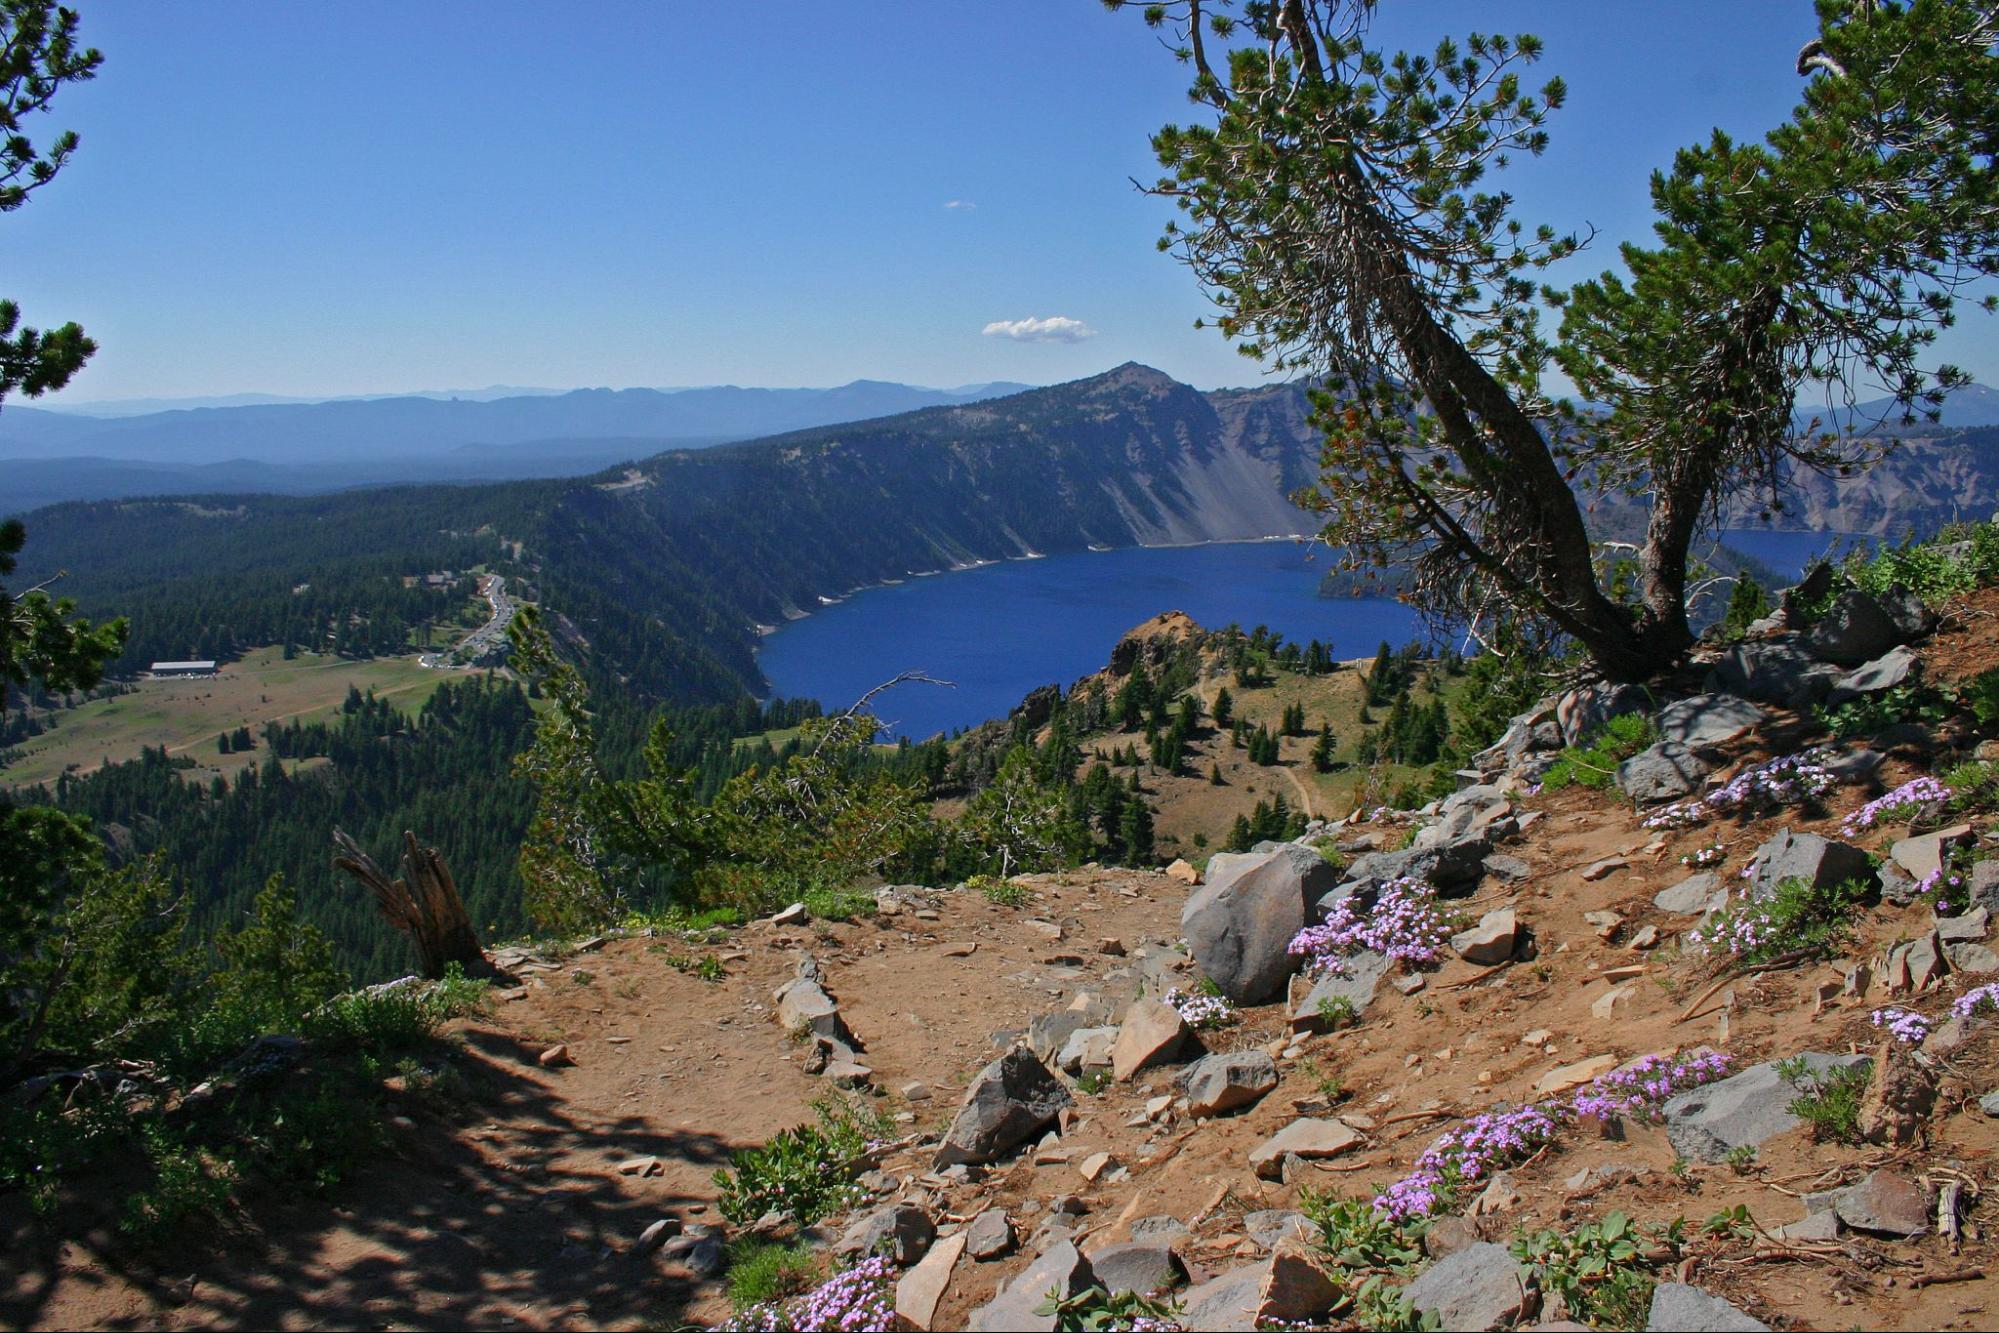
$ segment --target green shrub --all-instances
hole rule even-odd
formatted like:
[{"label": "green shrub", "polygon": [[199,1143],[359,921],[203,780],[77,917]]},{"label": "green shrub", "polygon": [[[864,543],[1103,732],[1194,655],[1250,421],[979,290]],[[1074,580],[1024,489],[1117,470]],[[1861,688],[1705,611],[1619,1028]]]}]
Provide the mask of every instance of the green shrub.
[{"label": "green shrub", "polygon": [[1563,750],[1543,778],[1543,789],[1553,792],[1574,784],[1598,790],[1607,788],[1614,782],[1618,765],[1655,742],[1657,734],[1650,720],[1642,714],[1630,713],[1613,718],[1584,742]]},{"label": "green shrub", "polygon": [[1029,897],[1029,892],[1026,887],[1012,880],[982,875],[967,881],[967,888],[976,888],[992,905],[1010,908],[1017,908],[1025,905]]},{"label": "green shrub", "polygon": [[235,1172],[229,1161],[185,1143],[156,1121],[145,1126],[140,1137],[152,1176],[149,1186],[127,1198],[118,1227],[143,1246],[154,1247],[184,1240],[188,1228],[212,1226],[228,1212]]},{"label": "green shrub", "polygon": [[1179,1327],[1177,1319],[1185,1307],[1176,1302],[1160,1300],[1131,1291],[1109,1293],[1101,1286],[1092,1286],[1065,1299],[1058,1290],[1051,1290],[1035,1312],[1039,1316],[1053,1316],[1057,1333],[1096,1333],[1100,1330],[1116,1330],[1137,1327]]},{"label": "green shrub", "polygon": [[1965,707],[1971,711],[1982,728],[1989,730],[1999,727],[1999,667],[1980,672],[1963,686],[1960,697]]},{"label": "green shrub", "polygon": [[720,1209],[726,1220],[742,1224],[774,1211],[790,1214],[803,1225],[859,1201],[866,1193],[854,1180],[855,1167],[870,1142],[887,1134],[887,1126],[880,1114],[851,1100],[821,1099],[813,1107],[819,1123],[782,1130],[760,1147],[739,1150],[732,1154],[732,1168],[716,1172]]},{"label": "green shrub", "polygon": [[1999,810],[1999,764],[1988,761],[1972,761],[1957,766],[1943,775],[1943,782],[1954,793],[1948,807],[1954,813],[1983,813]]},{"label": "green shrub", "polygon": [[1872,895],[1873,889],[1863,881],[1849,880],[1822,887],[1802,878],[1794,877],[1780,882],[1769,897],[1761,900],[1744,899],[1721,911],[1687,937],[1706,951],[1728,953],[1743,965],[1752,965],[1801,951],[1807,956],[1829,956],[1848,934],[1855,913]]},{"label": "green shrub", "polygon": [[448,965],[446,978],[432,983],[413,978],[336,996],[306,1017],[302,1025],[303,1034],[320,1041],[372,1051],[401,1051],[429,1041],[443,1023],[480,1009],[485,1003],[489,983],[467,979],[458,963]]},{"label": "green shrub", "polygon": [[1872,1076],[1871,1065],[1829,1067],[1821,1074],[1812,1074],[1802,1056],[1777,1063],[1777,1072],[1799,1095],[1788,1104],[1787,1110],[1804,1122],[1812,1142],[1861,1143],[1858,1121],[1861,1105]]},{"label": "green shrub", "polygon": [[1840,739],[1872,735],[1890,726],[1905,722],[1935,723],[1947,718],[1949,711],[1942,697],[1932,690],[1912,684],[1903,684],[1833,707],[1818,705],[1813,708],[1814,717]]},{"label": "green shrub", "polygon": [[800,898],[813,918],[827,921],[844,922],[875,914],[876,904],[872,894],[853,888],[814,887],[807,890]]},{"label": "green shrub", "polygon": [[1411,1272],[1423,1262],[1422,1223],[1406,1224],[1375,1208],[1369,1200],[1344,1198],[1307,1187],[1301,1189],[1298,1208],[1321,1231],[1318,1245],[1335,1267],[1351,1272],[1365,1271],[1399,1273]]},{"label": "green shrub", "polygon": [[[1625,1213],[1612,1211],[1600,1221],[1584,1224],[1566,1235],[1550,1229],[1519,1235],[1509,1248],[1516,1258],[1534,1271],[1544,1292],[1560,1294],[1573,1317],[1597,1328],[1638,1330],[1647,1326],[1655,1279],[1646,1239],[1638,1227]],[[1671,1250],[1677,1248],[1678,1224],[1663,1236]]]},{"label": "green shrub", "polygon": [[728,1282],[731,1299],[739,1313],[759,1304],[774,1304],[809,1289],[819,1280],[820,1264],[810,1243],[802,1242],[790,1245],[750,1237],[732,1243],[729,1248]]}]

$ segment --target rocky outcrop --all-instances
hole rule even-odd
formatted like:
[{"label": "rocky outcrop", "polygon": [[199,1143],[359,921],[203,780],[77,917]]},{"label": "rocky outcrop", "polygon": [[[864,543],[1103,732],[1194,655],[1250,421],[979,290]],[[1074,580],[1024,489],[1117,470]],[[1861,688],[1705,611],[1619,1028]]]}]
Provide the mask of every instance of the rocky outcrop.
[{"label": "rocky outcrop", "polygon": [[1063,1108],[1073,1105],[1074,1097],[1031,1050],[1018,1045],[980,1071],[968,1089],[960,1111],[936,1153],[936,1166],[991,1161],[1053,1122]]},{"label": "rocky outcrop", "polygon": [[1298,962],[1287,950],[1289,942],[1305,924],[1310,904],[1339,883],[1338,873],[1310,848],[1289,845],[1266,854],[1219,854],[1208,864],[1207,883],[1190,894],[1181,914],[1181,927],[1197,965],[1225,996],[1240,1004],[1264,1003],[1279,994]]}]

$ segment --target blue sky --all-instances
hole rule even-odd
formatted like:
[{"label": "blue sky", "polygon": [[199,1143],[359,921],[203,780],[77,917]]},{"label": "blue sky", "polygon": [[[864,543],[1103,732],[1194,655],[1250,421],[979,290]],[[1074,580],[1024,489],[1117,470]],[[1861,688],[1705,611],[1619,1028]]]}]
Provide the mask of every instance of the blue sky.
[{"label": "blue sky", "polygon": [[[1193,322],[1205,305],[1189,274],[1152,246],[1169,209],[1129,184],[1155,176],[1146,136],[1163,121],[1189,118],[1184,74],[1132,13],[1110,14],[1093,0],[651,3],[183,4],[82,0],[84,37],[107,55],[97,82],[66,90],[44,128],[80,130],[79,156],[54,185],[0,223],[0,291],[20,300],[29,323],[80,319],[103,348],[65,395],[72,400],[244,392],[327,395],[446,387],[840,383],[858,376],[945,385],[1000,379],[1056,382],[1136,359],[1203,386],[1252,382],[1261,372]],[[1784,117],[1800,88],[1791,62],[1812,28],[1810,0],[1635,5],[1544,0],[1532,6],[1389,0],[1375,32],[1384,43],[1429,48],[1437,36],[1530,19],[1572,92],[1547,154],[1506,173],[1528,219],[1600,230],[1588,267],[1612,263],[1617,240],[1645,236],[1647,172],[1714,125],[1753,135]],[[1987,382],[1999,382],[1999,328],[1972,312],[1946,352]],[[1031,342],[983,332],[995,322],[1080,321],[1092,337]]]}]

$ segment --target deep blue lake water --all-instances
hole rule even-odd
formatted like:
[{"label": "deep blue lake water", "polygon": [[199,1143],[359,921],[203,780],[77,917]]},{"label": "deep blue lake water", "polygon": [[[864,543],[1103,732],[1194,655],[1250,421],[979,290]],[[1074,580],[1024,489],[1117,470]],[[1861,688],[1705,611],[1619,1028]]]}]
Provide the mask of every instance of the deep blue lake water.
[{"label": "deep blue lake water", "polygon": [[1418,634],[1415,613],[1389,598],[1320,598],[1316,591],[1328,557],[1324,548],[1286,541],[1093,552],[1005,562],[864,591],[771,633],[764,641],[759,663],[777,696],[818,698],[831,710],[844,708],[868,689],[908,669],[956,682],[952,689],[909,682],[877,698],[875,708],[896,734],[918,738],[1002,716],[1034,688],[1055,682],[1065,687],[1103,666],[1121,634],[1154,615],[1180,609],[1208,628],[1267,625],[1290,640],[1331,642],[1336,658],[1371,656],[1383,640],[1396,647]]},{"label": "deep blue lake water", "polygon": [[1788,579],[1798,579],[1813,560],[1830,552],[1843,555],[1854,546],[1873,547],[1874,538],[1829,532],[1796,532],[1761,529],[1724,530],[1720,535],[1721,544],[1760,561]]}]

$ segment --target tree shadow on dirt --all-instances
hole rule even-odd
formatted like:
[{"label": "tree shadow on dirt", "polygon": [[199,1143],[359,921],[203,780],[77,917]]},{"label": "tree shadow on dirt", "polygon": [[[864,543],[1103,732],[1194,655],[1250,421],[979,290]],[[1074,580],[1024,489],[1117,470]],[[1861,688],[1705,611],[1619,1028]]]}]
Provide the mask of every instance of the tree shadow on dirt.
[{"label": "tree shadow on dirt", "polygon": [[[115,1228],[116,1215],[101,1199],[58,1210],[54,1228],[13,1207],[0,1222],[6,1257],[0,1261],[0,1326],[35,1327],[85,1311],[101,1326],[438,1327],[665,1325],[684,1323],[693,1288],[657,1257],[638,1254],[637,1240],[647,1226],[700,1200],[666,1183],[706,1178],[737,1146],[711,1134],[662,1130],[641,1116],[581,1119],[557,1093],[531,1076],[537,1050],[494,1028],[474,1026],[449,1045],[459,1074],[451,1102],[391,1109],[381,1156],[322,1196],[253,1199],[250,1224],[194,1238],[175,1251],[142,1255]],[[665,1175],[619,1175],[618,1162],[657,1156]],[[140,1310],[118,1286],[140,1290],[152,1307]],[[50,1312],[59,1281],[64,1292],[61,1314]]]}]

